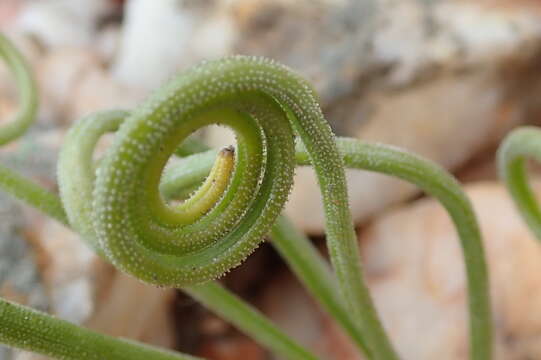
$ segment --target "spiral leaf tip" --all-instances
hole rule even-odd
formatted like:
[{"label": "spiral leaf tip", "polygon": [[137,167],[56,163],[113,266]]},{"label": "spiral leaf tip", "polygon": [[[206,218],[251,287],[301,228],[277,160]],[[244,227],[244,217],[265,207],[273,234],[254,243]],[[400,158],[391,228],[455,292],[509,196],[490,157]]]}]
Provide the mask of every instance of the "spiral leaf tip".
[{"label": "spiral leaf tip", "polygon": [[[291,70],[270,60],[258,57],[235,56],[215,61],[207,61],[178,76],[129,114],[102,114],[85,119],[69,134],[59,166],[60,186],[64,194],[63,199],[70,221],[88,237],[94,237],[93,244],[116,266],[140,279],[158,285],[179,287],[215,279],[241,263],[260,243],[280,214],[291,190],[294,167],[294,138],[301,127],[306,139],[311,136],[322,142],[320,147],[332,146],[332,137],[309,85]],[[229,147],[221,150],[205,182],[183,203],[175,205],[167,203],[160,192],[163,170],[169,158],[183,141],[197,129],[212,124],[223,125],[232,129],[237,137],[237,148]],[[118,129],[113,144],[99,164],[92,164],[93,148],[101,134]],[[73,153],[79,154],[79,176],[74,176]],[[93,141],[82,141],[83,136]],[[80,144],[86,144],[82,151]]]}]

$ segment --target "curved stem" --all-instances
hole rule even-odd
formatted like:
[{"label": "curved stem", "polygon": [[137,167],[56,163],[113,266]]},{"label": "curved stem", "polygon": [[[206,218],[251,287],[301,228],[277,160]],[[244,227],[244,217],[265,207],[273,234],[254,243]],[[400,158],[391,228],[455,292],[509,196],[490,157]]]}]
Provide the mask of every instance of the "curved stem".
[{"label": "curved stem", "polygon": [[536,237],[541,242],[541,212],[533,191],[528,183],[526,168],[525,164],[528,157],[534,159],[538,162],[541,162],[541,130],[533,127],[523,127],[510,132],[502,143],[498,151],[497,157],[497,161],[500,177],[505,183],[522,217]]},{"label": "curved stem", "polygon": [[[489,290],[488,272],[480,232],[474,212],[468,199],[457,182],[446,171],[435,164],[401,150],[388,146],[376,144],[370,144],[350,139],[339,139],[338,146],[348,167],[370,170],[397,177],[417,185],[427,193],[438,199],[448,212],[457,230],[463,251],[468,287],[470,322],[470,359],[485,360],[492,358],[492,323]],[[298,163],[308,165],[310,161],[302,146],[298,146],[296,155]]]},{"label": "curved stem", "polygon": [[21,136],[34,121],[37,108],[37,96],[36,85],[32,76],[28,65],[21,54],[19,52],[4,35],[0,33],[0,56],[8,66],[15,78],[19,93],[20,103],[20,107],[15,118],[7,124],[0,127],[0,146],[9,142]]}]

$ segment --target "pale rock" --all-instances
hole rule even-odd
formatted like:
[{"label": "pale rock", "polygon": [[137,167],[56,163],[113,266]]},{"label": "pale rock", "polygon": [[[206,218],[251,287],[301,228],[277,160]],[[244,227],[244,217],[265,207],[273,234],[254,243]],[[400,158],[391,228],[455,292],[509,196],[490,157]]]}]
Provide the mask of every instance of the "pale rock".
[{"label": "pale rock", "polygon": [[[373,224],[361,237],[366,264],[367,276],[371,279],[372,293],[384,319],[387,323],[398,348],[402,348],[406,358],[417,359],[431,359],[435,357],[446,359],[460,359],[465,357],[467,349],[466,292],[461,251],[454,227],[442,207],[433,200],[424,200],[388,213]],[[512,359],[537,358],[541,356],[541,349],[536,343],[536,334],[541,328],[541,314],[535,305],[541,297],[539,280],[533,275],[541,268],[541,248],[520,217],[505,188],[494,182],[485,182],[466,187],[481,227],[490,273],[496,344],[496,359]],[[415,346],[415,339],[423,338],[423,346]]]},{"label": "pale rock", "polygon": [[115,24],[104,27],[97,35],[96,46],[96,50],[100,55],[100,57],[104,62],[109,63],[113,61],[117,54],[119,50],[121,37],[121,27]]},{"label": "pale rock", "polygon": [[212,148],[221,148],[227,146],[236,144],[236,139],[234,133],[229,127],[212,125],[205,128],[201,131],[202,135],[205,140],[205,143],[209,144]]},{"label": "pale rock", "polygon": [[35,69],[40,91],[40,106],[38,120],[43,124],[48,119],[53,119],[58,124],[72,123],[81,117],[97,111],[116,109],[130,109],[143,99],[144,93],[133,88],[121,85],[113,79],[103,63],[101,54],[96,50],[89,48],[64,48],[48,53],[42,57],[42,61],[37,64]]},{"label": "pale rock", "polygon": [[[378,311],[386,328],[402,359],[428,360],[432,359],[459,360],[468,359],[467,295],[461,249],[455,229],[443,207],[433,199],[422,199],[412,204],[387,211],[360,234],[360,241],[366,279]],[[495,347],[495,360],[541,359],[538,335],[541,330],[541,314],[538,305],[541,300],[541,281],[537,275],[541,269],[541,246],[524,224],[504,187],[496,182],[481,182],[465,187],[478,217],[489,267],[494,323]],[[268,290],[262,301],[264,312],[268,314],[291,334],[316,350],[322,357],[330,359],[362,359],[351,343],[330,317],[321,312],[292,277],[279,277]],[[309,327],[298,327],[309,318]],[[536,186],[537,193],[541,195],[541,186]]]},{"label": "pale rock", "polygon": [[97,27],[99,18],[111,11],[113,5],[111,1],[105,0],[97,0],[89,2],[85,0],[42,0],[40,1],[25,2],[18,17],[16,25],[17,31],[31,34],[38,38],[47,48],[88,46],[92,43]]},{"label": "pale rock", "polygon": [[23,4],[22,0],[3,0],[0,4],[0,30],[5,31],[9,28],[13,26],[17,19],[20,10]]},{"label": "pale rock", "polygon": [[96,331],[114,336],[126,337],[166,348],[170,348],[175,345],[174,318],[172,314],[172,304],[176,295],[176,289],[164,289],[145,284],[139,280],[115,270],[112,266],[97,259],[90,273],[92,277],[100,280],[94,283],[95,309],[91,316],[85,319],[85,324]]},{"label": "pale rock", "polygon": [[71,89],[73,96],[67,110],[67,116],[72,122],[84,116],[95,112],[115,109],[130,110],[143,100],[145,96],[145,92],[135,88],[125,86],[114,80],[107,71],[101,68],[96,67],[87,70],[81,77],[79,82]]},{"label": "pale rock", "polygon": [[57,50],[46,54],[35,68],[36,78],[39,84],[40,104],[40,112],[47,112],[52,117],[56,119],[57,123],[66,123],[66,119],[68,115],[68,108],[74,102],[81,101],[74,94],[74,88],[80,86],[84,78],[87,73],[101,67],[100,60],[96,52],[88,48],[75,48],[71,47]]},{"label": "pale rock", "polygon": [[131,0],[126,4],[125,19],[121,40],[120,51],[113,67],[113,77],[126,85],[145,87],[149,90],[159,86],[172,75],[172,73],[185,54],[185,49],[189,46],[193,33],[193,21],[189,15],[181,11],[180,4],[177,0],[169,0],[157,2],[150,0]]},{"label": "pale rock", "polygon": [[[231,54],[234,39],[238,36],[232,19],[230,15],[230,10],[227,3],[218,1],[210,12],[209,16],[202,17],[198,20],[201,21],[195,29],[194,38],[198,40],[192,42],[190,52],[190,62],[194,62],[206,59],[213,59]],[[182,64],[185,65],[189,64],[185,58]]]},{"label": "pale rock", "polygon": [[[42,355],[35,354],[33,353],[20,350],[14,350],[14,355],[13,360],[50,360],[50,358]],[[10,359],[12,358],[6,358],[6,360]],[[0,357],[0,359],[4,360],[4,359]]]},{"label": "pale rock", "polygon": [[[398,318],[405,315],[402,326],[396,326],[394,338],[408,351],[408,358],[429,359],[448,352],[447,359],[455,359],[452,354],[463,354],[467,350],[466,313],[466,293],[461,251],[454,228],[444,210],[433,200],[425,200],[411,206],[388,213],[374,224],[361,238],[367,260],[367,273],[374,278],[373,293],[377,304],[381,306],[382,316],[394,324],[398,324]],[[522,220],[505,188],[497,183],[485,182],[465,187],[479,220],[489,267],[496,342],[496,359],[508,359],[541,358],[541,350],[535,337],[541,328],[541,314],[535,304],[541,299],[540,282],[533,274],[541,270],[541,247]],[[414,332],[407,328],[407,323],[414,324],[427,346],[419,348],[412,346]],[[411,288],[417,289],[417,295],[411,292]],[[536,189],[538,195],[541,189],[538,185]]]},{"label": "pale rock", "polygon": [[324,315],[320,313],[315,302],[289,273],[283,273],[277,275],[265,291],[259,303],[260,306],[264,313],[280,326],[285,332],[291,335],[302,344],[309,344],[314,351],[320,353],[325,353],[324,349],[326,345],[322,340],[321,332],[324,330],[322,322]]},{"label": "pale rock", "polygon": [[41,274],[49,290],[51,299],[51,310],[61,318],[76,323],[80,323],[88,318],[94,310],[94,306],[92,298],[92,277],[89,276],[92,264],[96,256],[79,238],[78,235],[68,230],[62,225],[53,220],[43,219],[41,227],[35,229],[33,242],[38,246],[41,259],[44,264]]},{"label": "pale rock", "polygon": [[0,99],[0,126],[3,126],[13,120],[13,119],[16,114],[17,110],[18,110],[14,100],[12,99],[8,99],[7,97],[3,97],[1,98]]},{"label": "pale rock", "polygon": [[130,0],[127,4],[123,29],[118,56],[114,62],[112,72],[114,79],[125,85],[149,91],[154,89],[161,85],[180,69],[191,65],[200,60],[219,57],[229,53],[234,37],[234,28],[227,10],[228,6],[227,2],[214,1],[202,3],[172,0],[166,0],[158,2],[151,0]]}]

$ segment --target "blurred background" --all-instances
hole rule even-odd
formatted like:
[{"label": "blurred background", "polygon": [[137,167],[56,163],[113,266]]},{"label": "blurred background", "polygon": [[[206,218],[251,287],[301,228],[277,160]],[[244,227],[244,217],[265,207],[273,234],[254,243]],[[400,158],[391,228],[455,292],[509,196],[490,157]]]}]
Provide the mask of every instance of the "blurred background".
[{"label": "blurred background", "polygon": [[[337,134],[403,147],[433,160],[448,169],[463,182],[479,216],[489,261],[495,319],[496,359],[517,360],[541,359],[541,249],[518,217],[504,188],[497,182],[493,154],[504,134],[517,125],[541,123],[541,2],[533,0],[96,0],[0,0],[0,29],[14,41],[32,65],[40,90],[39,119],[24,138],[0,149],[0,161],[56,190],[55,163],[66,129],[81,116],[98,110],[133,107],[173,75],[201,60],[232,54],[264,55],[285,63],[309,79],[319,92],[324,113]],[[0,193],[0,295],[94,329],[219,360],[241,359],[258,360],[275,359],[258,345],[178,291],[152,288],[120,273],[98,259],[71,231]],[[349,171],[350,205],[356,222],[368,281],[383,321],[404,360],[467,360],[468,342],[463,265],[455,231],[442,207],[410,185],[389,178],[358,171]],[[265,245],[223,280],[226,285],[262,310],[288,332],[326,359],[362,360],[343,333],[303,290],[269,245]],[[318,188],[310,169],[299,168],[287,212],[324,252],[323,220]],[[17,93],[7,68],[0,63],[0,125],[17,110]],[[201,134],[210,145],[217,146],[235,141],[227,130],[211,127]],[[0,360],[44,358],[0,347]]]}]

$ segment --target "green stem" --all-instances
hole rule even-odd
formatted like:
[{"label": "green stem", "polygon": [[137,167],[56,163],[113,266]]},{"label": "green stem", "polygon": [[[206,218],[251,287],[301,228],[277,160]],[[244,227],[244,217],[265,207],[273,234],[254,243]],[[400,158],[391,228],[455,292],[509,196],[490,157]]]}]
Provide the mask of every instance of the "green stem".
[{"label": "green stem", "polygon": [[541,242],[541,212],[534,193],[529,185],[526,170],[526,161],[528,157],[534,159],[538,162],[541,162],[541,130],[533,127],[523,127],[510,132],[502,143],[498,151],[497,160],[500,177],[505,183],[522,217],[536,237]]},{"label": "green stem", "polygon": [[61,223],[65,225],[68,224],[67,218],[58,196],[16,172],[0,164],[0,188],[16,198],[34,207],[47,214]]},{"label": "green stem", "polygon": [[119,339],[97,333],[51,316],[5,300],[0,299],[0,342],[18,348],[65,360],[101,360],[106,359],[129,360],[194,360],[201,358],[170,352],[124,339]]}]

